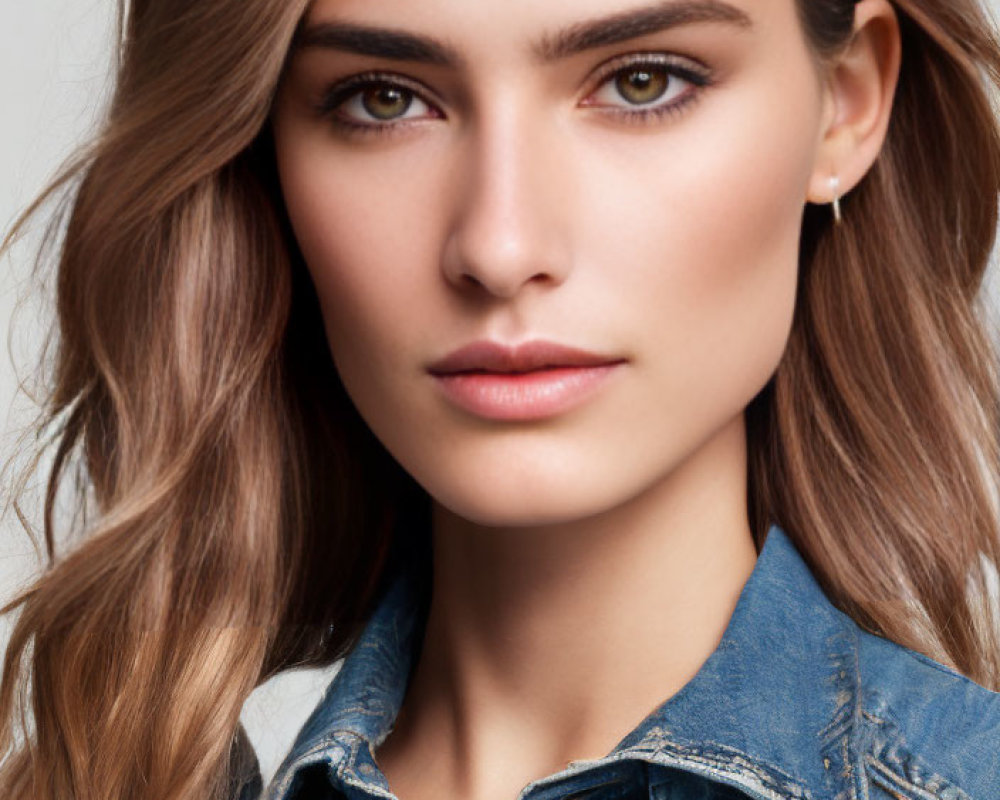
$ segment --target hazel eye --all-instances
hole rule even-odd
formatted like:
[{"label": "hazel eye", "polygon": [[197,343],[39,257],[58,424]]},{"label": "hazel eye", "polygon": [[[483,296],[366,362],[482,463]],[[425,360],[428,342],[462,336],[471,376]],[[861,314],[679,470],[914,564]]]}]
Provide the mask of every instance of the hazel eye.
[{"label": "hazel eye", "polygon": [[337,109],[339,115],[359,124],[389,122],[413,117],[425,116],[430,110],[429,106],[412,91],[402,86],[384,82],[368,84],[359,88],[340,102]]},{"label": "hazel eye", "polygon": [[687,87],[693,85],[693,81],[679,75],[672,68],[651,64],[629,66],[616,71],[593,95],[589,105],[600,105],[633,108],[639,106],[649,106],[653,104],[668,105],[684,93]]}]

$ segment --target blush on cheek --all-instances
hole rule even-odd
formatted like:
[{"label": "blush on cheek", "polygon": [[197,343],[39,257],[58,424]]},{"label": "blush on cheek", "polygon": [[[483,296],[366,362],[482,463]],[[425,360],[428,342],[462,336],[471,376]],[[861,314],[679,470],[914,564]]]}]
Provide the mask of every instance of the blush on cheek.
[{"label": "blush on cheek", "polygon": [[317,191],[315,185],[306,185],[296,198],[295,208],[289,208],[297,240],[327,317],[339,325],[356,324],[350,317],[363,317],[372,313],[389,316],[401,309],[392,307],[396,294],[385,291],[386,282],[398,283],[404,276],[393,273],[400,261],[399,254],[402,245],[395,245],[380,226],[373,227],[369,213],[367,225],[356,204],[343,202],[345,197],[352,197],[351,193],[338,194],[336,187],[326,186]]},{"label": "blush on cheek", "polygon": [[663,247],[669,258],[662,285],[677,330],[685,333],[689,346],[676,354],[706,395],[729,396],[734,406],[755,394],[774,371],[785,348],[794,310],[800,231],[811,153],[802,143],[810,138],[756,116],[737,132],[725,125],[707,126],[699,140],[699,157],[674,169],[670,193],[664,195],[663,202],[673,202],[677,212],[664,224],[670,247]]},{"label": "blush on cheek", "polygon": [[794,285],[802,215],[814,151],[807,120],[789,119],[771,109],[767,94],[734,92],[732,101],[717,112],[722,117],[744,121],[739,127],[709,119],[698,130],[699,155],[677,171],[676,184],[685,201],[675,229],[684,249],[697,256],[685,262],[693,266],[685,279],[693,295],[702,294],[704,302],[717,305],[720,314],[737,318],[769,306],[773,313],[785,304]]}]

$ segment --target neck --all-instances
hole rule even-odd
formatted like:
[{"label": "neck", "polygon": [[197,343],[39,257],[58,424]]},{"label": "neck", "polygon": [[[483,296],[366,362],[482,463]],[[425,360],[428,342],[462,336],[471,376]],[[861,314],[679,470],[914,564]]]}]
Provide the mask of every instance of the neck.
[{"label": "neck", "polygon": [[[379,756],[392,782],[389,766],[399,763],[400,780],[405,780],[403,753],[431,755],[454,792],[467,797],[514,796],[525,782],[564,767],[569,760],[603,757],[652,710],[690,680],[718,644],[757,557],[746,516],[745,434],[741,417],[670,475],[627,503],[597,517],[571,523],[512,529],[488,528],[465,521],[437,505],[434,515],[434,580],[431,605],[419,663],[391,739]],[[496,768],[519,764],[518,776]]]}]

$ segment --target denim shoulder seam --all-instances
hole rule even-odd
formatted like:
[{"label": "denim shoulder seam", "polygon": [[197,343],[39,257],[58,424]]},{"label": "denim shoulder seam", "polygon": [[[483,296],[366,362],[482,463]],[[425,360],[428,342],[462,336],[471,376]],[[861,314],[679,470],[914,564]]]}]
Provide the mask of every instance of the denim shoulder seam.
[{"label": "denim shoulder seam", "polygon": [[861,716],[861,683],[857,626],[845,614],[840,630],[827,640],[831,674],[830,681],[833,687],[836,704],[831,720],[818,734],[823,768],[827,776],[828,791],[837,791],[832,800],[870,800],[867,784],[857,755],[860,751],[858,741]]},{"label": "denim shoulder seam", "polygon": [[886,700],[873,690],[868,691],[874,702],[874,710],[862,712],[868,727],[868,746],[864,755],[866,770],[874,783],[887,791],[897,792],[906,791],[916,800],[973,800],[970,796],[952,780],[933,769],[923,758],[908,748],[905,736]]}]

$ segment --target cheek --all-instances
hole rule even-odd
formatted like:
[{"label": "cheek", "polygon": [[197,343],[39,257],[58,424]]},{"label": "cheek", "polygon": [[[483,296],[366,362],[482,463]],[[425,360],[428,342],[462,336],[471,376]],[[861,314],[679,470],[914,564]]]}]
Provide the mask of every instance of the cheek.
[{"label": "cheek", "polygon": [[[414,198],[403,187],[422,183],[411,176],[394,187],[387,187],[384,179],[394,171],[390,168],[375,169],[362,158],[332,158],[328,141],[325,149],[311,154],[299,153],[282,168],[283,191],[295,234],[319,296],[332,354],[346,382],[355,374],[413,373],[414,364],[405,356],[420,345],[421,321],[434,314],[439,297],[428,291],[427,269],[432,237],[428,222],[436,218],[429,197]],[[374,358],[389,369],[372,370]],[[397,165],[406,174],[407,164]]]},{"label": "cheek", "polygon": [[726,396],[733,406],[755,394],[775,369],[787,339],[794,307],[802,213],[815,154],[813,121],[808,114],[785,112],[791,95],[807,103],[816,90],[804,81],[793,88],[747,89],[708,97],[661,140],[638,138],[612,160],[590,158],[601,166],[584,196],[601,198],[585,215],[613,235],[593,238],[594,268],[616,264],[611,295],[629,299],[628,320],[634,335],[649,343],[659,362],[670,367],[661,374],[661,390],[678,399],[688,394]]}]

